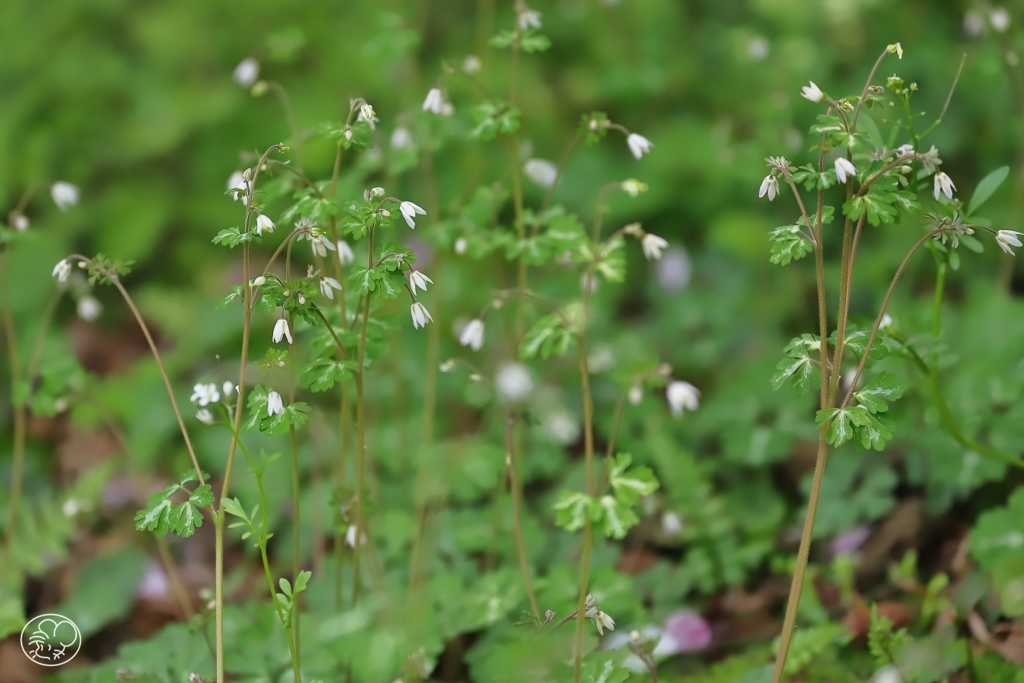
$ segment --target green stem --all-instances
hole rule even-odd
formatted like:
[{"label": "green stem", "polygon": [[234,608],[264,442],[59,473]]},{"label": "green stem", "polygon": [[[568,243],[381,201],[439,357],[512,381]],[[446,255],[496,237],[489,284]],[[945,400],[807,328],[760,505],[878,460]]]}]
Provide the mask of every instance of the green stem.
[{"label": "green stem", "polygon": [[20,502],[23,473],[26,424],[26,413],[24,401],[19,398],[17,394],[22,383],[20,361],[17,344],[17,339],[11,305],[11,292],[8,279],[8,247],[0,251],[0,285],[3,289],[3,323],[9,358],[14,416],[12,454],[12,466],[6,537],[5,541],[6,553],[10,554],[12,550]]},{"label": "green stem", "polygon": [[357,478],[356,507],[356,530],[353,543],[353,575],[352,602],[353,608],[357,603],[360,586],[360,551],[364,537],[368,536],[364,528],[364,497],[366,460],[365,443],[364,367],[365,361],[365,349],[370,308],[370,297],[368,293],[364,299],[363,314],[358,353],[357,372],[355,376],[356,388],[357,450],[356,474]]},{"label": "green stem", "polygon": [[532,614],[539,619],[541,616],[532,583],[531,576],[522,529],[522,487],[517,475],[518,453],[514,445],[513,433],[515,424],[515,417],[510,415],[506,420],[505,431],[506,459],[513,510],[514,531],[521,569],[526,587]]}]

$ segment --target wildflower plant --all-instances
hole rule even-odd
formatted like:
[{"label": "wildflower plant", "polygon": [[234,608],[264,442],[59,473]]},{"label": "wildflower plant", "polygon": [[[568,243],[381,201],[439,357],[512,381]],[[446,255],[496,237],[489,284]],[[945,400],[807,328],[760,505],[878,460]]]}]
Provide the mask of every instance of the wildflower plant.
[{"label": "wildflower plant", "polygon": [[[771,231],[772,262],[783,266],[813,254],[817,285],[819,330],[799,336],[788,344],[772,382],[776,389],[788,384],[803,392],[815,386],[818,394],[818,447],[808,504],[772,680],[777,683],[807,663],[786,662],[792,645],[828,452],[850,442],[862,449],[883,450],[893,437],[897,425],[887,417],[891,403],[901,397],[907,388],[891,370],[875,369],[882,357],[894,353],[910,353],[933,382],[938,368],[913,349],[911,341],[893,334],[886,309],[908,261],[924,246],[932,251],[940,270],[933,324],[933,334],[939,334],[944,269],[959,267],[958,246],[980,251],[983,243],[974,235],[990,235],[1004,252],[1009,238],[976,212],[1008,175],[1003,168],[983,179],[966,205],[958,198],[953,180],[942,170],[938,149],[923,142],[941,121],[945,111],[922,130],[921,115],[912,114],[911,99],[918,86],[895,75],[887,78],[885,87],[875,84],[875,75],[884,60],[894,54],[902,60],[903,47],[897,42],[880,53],[860,94],[832,98],[812,81],[801,93],[804,98],[825,107],[810,131],[817,141],[817,161],[799,166],[780,156],[765,159],[769,171],[758,192],[770,201],[792,193],[799,214],[794,222]],[[922,233],[899,265],[870,328],[860,328],[849,317],[855,270],[863,233],[888,225],[917,226]],[[837,309],[832,330],[825,274],[825,241],[841,240]],[[1020,466],[1017,459],[987,450],[987,455]],[[889,113],[897,104],[905,117],[894,120]],[[853,367],[852,376],[842,381],[845,367]],[[939,390],[935,399],[945,405]]]}]

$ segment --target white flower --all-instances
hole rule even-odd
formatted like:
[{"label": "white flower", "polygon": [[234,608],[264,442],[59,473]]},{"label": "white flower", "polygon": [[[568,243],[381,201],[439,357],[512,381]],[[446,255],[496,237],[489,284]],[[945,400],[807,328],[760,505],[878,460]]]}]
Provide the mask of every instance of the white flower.
[{"label": "white flower", "polygon": [[1018,236],[1024,234],[1018,231],[1004,230],[999,230],[996,234],[995,238],[1000,248],[1007,254],[1015,255],[1011,247],[1021,247],[1022,244]]},{"label": "white flower", "polygon": [[621,189],[625,192],[632,198],[636,198],[641,193],[645,192],[649,187],[644,183],[635,179],[627,179],[621,183]]},{"label": "white flower", "polygon": [[354,255],[351,248],[348,243],[342,240],[338,240],[336,248],[340,265],[345,265],[354,261]]},{"label": "white flower", "polygon": [[412,270],[409,275],[409,277],[412,293],[415,294],[417,287],[421,289],[425,292],[427,289],[427,284],[433,284],[433,281],[427,276],[420,271]]},{"label": "white flower", "polygon": [[327,298],[333,300],[334,296],[333,290],[342,291],[342,286],[336,279],[328,277],[322,277],[319,284],[321,293]]},{"label": "white flower", "polygon": [[403,127],[399,127],[394,130],[390,139],[390,144],[393,149],[403,149],[409,147],[412,141],[411,135],[407,129]]},{"label": "white flower", "polygon": [[474,351],[478,351],[482,348],[484,341],[485,327],[483,321],[479,319],[473,319],[464,327],[459,337],[460,346],[468,346]]},{"label": "white flower", "polygon": [[903,53],[903,49],[900,43],[899,42],[892,44],[887,46],[887,50],[890,54],[895,53],[898,57],[902,61]]},{"label": "white flower", "polygon": [[938,201],[940,194],[945,194],[947,198],[952,199],[953,193],[956,188],[949,176],[941,171],[936,171],[934,178],[934,198]]},{"label": "white flower", "polygon": [[478,56],[473,55],[469,55],[464,58],[462,65],[462,69],[465,74],[473,75],[479,72],[482,67],[482,63]]},{"label": "white flower", "polygon": [[428,322],[433,322],[433,319],[429,312],[424,305],[419,302],[414,302],[411,306],[411,315],[415,329],[425,327]]},{"label": "white flower", "polygon": [[264,230],[269,233],[273,232],[275,228],[274,223],[264,214],[260,213],[257,218],[255,228],[256,234],[261,236]]},{"label": "white flower", "polygon": [[[348,546],[354,548],[356,539],[357,529],[356,524],[351,524],[345,534],[344,542]],[[365,546],[367,541],[366,534],[364,533],[359,534],[360,545]]]},{"label": "white flower", "polygon": [[969,10],[964,14],[963,25],[965,33],[970,37],[976,37],[980,35],[984,27],[984,19],[977,11]]},{"label": "white flower", "polygon": [[286,319],[282,317],[276,323],[272,335],[272,339],[274,343],[281,343],[282,338],[286,338],[289,344],[292,344],[293,342],[288,323]]},{"label": "white flower", "polygon": [[523,171],[528,178],[539,186],[546,188],[553,186],[557,179],[558,174],[558,170],[554,163],[544,159],[534,158],[526,161],[523,167]]},{"label": "white flower", "polygon": [[336,247],[325,235],[315,236],[310,235],[309,237],[314,254],[322,258],[327,257],[327,250],[336,251]]},{"label": "white flower", "polygon": [[29,221],[26,216],[22,214],[18,214],[13,217],[11,221],[12,226],[15,230],[20,231],[26,231],[29,226]]},{"label": "white flower", "polygon": [[196,403],[201,406],[205,406],[209,404],[218,402],[221,398],[216,385],[212,383],[206,384],[198,383],[194,385],[194,392],[190,399],[191,402]]},{"label": "white flower", "polygon": [[647,138],[635,133],[632,133],[627,136],[627,143],[631,152],[636,159],[640,159],[645,153],[649,153],[653,145]]},{"label": "white flower", "polygon": [[283,399],[279,393],[275,391],[271,391],[267,397],[267,411],[268,417],[272,417],[274,415],[284,415],[284,410]]},{"label": "white flower", "polygon": [[100,315],[102,311],[102,305],[94,296],[86,295],[79,298],[77,305],[77,313],[80,318],[88,322],[96,320]]},{"label": "white flower", "polygon": [[357,121],[364,121],[368,123],[373,131],[375,129],[376,124],[379,120],[374,111],[372,106],[365,102],[360,105],[360,112],[357,118]]},{"label": "white flower", "polygon": [[762,61],[770,54],[770,43],[765,37],[757,36],[750,39],[747,44],[747,53],[754,61]]},{"label": "white flower", "polygon": [[914,147],[910,144],[904,144],[900,146],[895,150],[896,158],[903,158],[910,155],[914,154]]},{"label": "white flower", "polygon": [[57,206],[61,211],[65,211],[71,206],[77,205],[79,201],[79,188],[69,183],[62,181],[56,181],[51,187],[51,197]]},{"label": "white flower", "polygon": [[834,166],[837,177],[840,184],[846,184],[848,176],[855,177],[857,172],[854,166],[849,160],[844,157],[837,157],[834,162]]},{"label": "white flower", "polygon": [[537,11],[527,9],[520,14],[518,18],[518,25],[520,30],[524,30],[531,28],[539,29],[542,27],[541,18],[541,13]]},{"label": "white flower", "polygon": [[248,184],[242,171],[235,171],[229,178],[227,184],[227,188],[231,193],[233,200],[241,200],[243,204],[247,204],[247,196]]},{"label": "white flower", "polygon": [[261,275],[255,278],[251,283],[251,287],[260,287],[266,284],[267,280],[266,277]]},{"label": "white flower", "polygon": [[770,201],[774,200],[779,192],[779,187],[777,178],[773,174],[769,174],[762,181],[759,191],[759,197],[763,197],[767,194]]},{"label": "white flower", "polygon": [[649,233],[645,233],[641,240],[641,245],[644,255],[647,260],[657,260],[661,259],[662,251],[668,246],[668,242],[659,236]]},{"label": "white flower", "polygon": [[54,267],[50,276],[56,276],[59,282],[66,282],[71,271],[71,265],[68,259],[61,259]]},{"label": "white flower", "polygon": [[668,384],[666,391],[666,398],[673,415],[677,417],[681,416],[685,410],[695,411],[699,406],[699,399],[700,393],[698,389],[688,382],[680,381],[673,381]]},{"label": "white flower", "polygon": [[251,87],[256,81],[258,77],[260,66],[258,61],[255,58],[249,57],[240,62],[235,69],[232,78],[241,86],[247,88]]},{"label": "white flower", "polygon": [[682,532],[683,528],[683,520],[676,512],[672,511],[663,511],[661,522],[662,532],[669,536],[675,536]]},{"label": "white flower", "polygon": [[572,415],[564,411],[557,410],[549,413],[545,419],[545,426],[552,439],[557,443],[563,445],[568,445],[576,442],[580,433],[580,426],[577,421]]},{"label": "white flower", "polygon": [[225,381],[222,386],[222,392],[226,400],[235,390],[235,385],[230,381]]},{"label": "white flower", "polygon": [[824,94],[818,86],[813,81],[809,81],[809,86],[804,86],[801,90],[801,95],[806,99],[813,102],[821,102],[824,97]]},{"label": "white flower", "polygon": [[1008,29],[1010,22],[1010,16],[1007,10],[1003,7],[997,7],[989,10],[989,20],[994,30],[999,33],[1003,33]]},{"label": "white flower", "polygon": [[599,611],[594,619],[594,623],[597,628],[599,635],[603,635],[604,629],[611,631],[614,631],[615,623],[612,617],[603,611]]},{"label": "white flower", "polygon": [[62,512],[65,517],[72,518],[76,516],[82,509],[77,500],[71,498],[64,502],[62,506]]},{"label": "white flower", "polygon": [[888,327],[894,323],[893,319],[887,312],[881,319],[879,327],[883,329]]},{"label": "white flower", "polygon": [[425,210],[413,202],[407,201],[402,201],[399,206],[401,214],[410,228],[415,229],[415,224],[414,219],[417,214],[422,215],[426,215]]},{"label": "white flower", "polygon": [[638,405],[642,402],[643,396],[643,389],[639,384],[631,386],[627,395],[628,400],[631,405]]},{"label": "white flower", "polygon": [[434,114],[441,114],[443,109],[444,104],[442,94],[440,89],[435,87],[429,91],[423,103],[422,108],[423,111],[428,111]]},{"label": "white flower", "polygon": [[205,408],[200,408],[196,414],[196,418],[201,422],[207,425],[211,425],[214,424],[214,418],[212,412]]},{"label": "white flower", "polygon": [[887,665],[876,671],[868,683],[903,683],[899,670],[894,665]]},{"label": "white flower", "polygon": [[457,255],[461,255],[465,253],[468,244],[467,240],[463,237],[459,237],[454,244],[454,250]]},{"label": "white flower", "polygon": [[533,381],[526,367],[518,363],[508,363],[501,366],[498,370],[495,377],[495,384],[499,394],[509,401],[516,402],[524,400],[533,390]]}]

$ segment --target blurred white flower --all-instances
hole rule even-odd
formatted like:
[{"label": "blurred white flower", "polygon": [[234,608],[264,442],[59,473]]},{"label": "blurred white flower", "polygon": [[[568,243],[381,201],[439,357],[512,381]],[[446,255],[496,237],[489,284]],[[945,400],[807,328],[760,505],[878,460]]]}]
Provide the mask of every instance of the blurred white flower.
[{"label": "blurred white flower", "polygon": [[698,410],[700,393],[698,389],[688,382],[676,380],[669,383],[666,389],[666,398],[673,416],[680,417],[686,409],[692,411]]},{"label": "blurred white flower", "polygon": [[984,19],[980,13],[974,10],[968,10],[965,14],[963,20],[963,30],[967,36],[973,38],[979,36],[984,28],[985,23]]},{"label": "blurred white flower", "polygon": [[85,295],[80,297],[77,303],[77,313],[80,318],[88,322],[92,322],[98,318],[102,312],[102,304],[94,297],[90,295]]},{"label": "blurred white flower", "polygon": [[659,260],[662,255],[662,251],[668,246],[668,242],[662,238],[651,233],[645,233],[641,240],[641,244],[644,255],[647,260]]},{"label": "blurred white flower", "polygon": [[274,327],[272,335],[272,339],[274,343],[280,343],[282,339],[286,338],[288,343],[292,345],[293,341],[287,320],[283,317],[277,320]]},{"label": "blurred white flower", "polygon": [[898,43],[891,44],[887,46],[887,49],[890,54],[895,53],[901,61],[904,53],[901,43],[897,42]]},{"label": "blurred white flower", "polygon": [[888,327],[894,323],[893,318],[887,313],[883,315],[883,316],[880,322],[880,328],[883,329]]},{"label": "blurred white flower", "polygon": [[844,157],[837,157],[834,162],[834,166],[837,177],[840,184],[845,184],[848,177],[856,177],[856,170],[854,166],[849,160]]},{"label": "blurred white flower", "polygon": [[548,413],[545,419],[545,426],[552,439],[557,443],[563,445],[568,445],[573,443],[578,439],[580,432],[580,426],[573,416],[566,412],[562,411],[554,411]]},{"label": "blurred white flower", "polygon": [[1024,233],[1008,230],[999,230],[996,234],[995,238],[1000,248],[1006,253],[1010,255],[1015,255],[1011,247],[1021,247],[1022,243],[1018,237]]},{"label": "blurred white flower", "polygon": [[206,408],[200,408],[196,414],[196,418],[201,422],[207,425],[211,425],[214,424],[214,418],[210,410]]},{"label": "blurred white flower", "polygon": [[390,139],[390,144],[393,149],[403,149],[409,147],[412,141],[411,135],[407,129],[400,126],[394,130]]},{"label": "blurred white flower", "polygon": [[892,665],[886,665],[877,671],[868,683],[904,683],[898,669]]},{"label": "blurred white flower", "polygon": [[414,302],[411,306],[411,316],[414,324],[414,328],[417,329],[427,326],[428,322],[433,322],[433,319],[424,305],[419,302]]},{"label": "blurred white flower", "polygon": [[952,199],[954,190],[956,189],[950,177],[942,171],[936,171],[934,178],[934,196],[935,200],[939,199],[940,193],[945,194],[947,198]]},{"label": "blurred white flower", "polygon": [[759,189],[759,197],[763,197],[767,194],[770,201],[773,201],[779,191],[778,179],[772,174],[768,174],[763,180]]},{"label": "blurred white flower", "polygon": [[637,384],[631,386],[627,394],[627,398],[630,404],[635,406],[641,404],[643,397],[643,390],[641,385]]},{"label": "blurred white flower", "polygon": [[[347,546],[354,548],[356,539],[357,528],[355,524],[351,524],[346,532],[344,541]],[[364,533],[359,534],[361,546],[365,546],[367,542],[366,534]]]},{"label": "blurred white flower", "polygon": [[440,89],[435,87],[429,91],[423,103],[422,108],[423,111],[428,111],[435,114],[441,114],[442,112],[444,103],[441,91]]},{"label": "blurred white flower", "polygon": [[25,215],[21,214],[16,214],[11,220],[11,224],[14,229],[22,232],[27,230],[29,226],[29,221]]},{"label": "blurred white flower", "polygon": [[372,130],[375,130],[377,121],[379,123],[379,119],[376,115],[372,106],[365,102],[360,105],[357,121],[363,121],[367,122]]},{"label": "blurred white flower", "polygon": [[541,29],[542,25],[541,20],[541,13],[537,11],[527,9],[519,14],[518,21],[519,30],[525,30],[529,28]]},{"label": "blurred white flower", "polygon": [[638,197],[640,193],[647,192],[648,186],[644,183],[635,179],[627,179],[621,183],[621,189],[625,192],[632,198]]},{"label": "blurred white flower", "polygon": [[247,196],[248,184],[242,171],[235,171],[230,176],[227,183],[227,189],[231,191],[232,199],[236,201],[241,200],[245,205],[247,202]]},{"label": "blurred white flower", "polygon": [[79,204],[79,188],[69,183],[62,181],[56,181],[51,187],[51,196],[54,202],[61,211],[65,211],[70,207]]},{"label": "blurred white flower", "polygon": [[255,230],[257,235],[261,236],[264,230],[269,233],[273,232],[275,228],[274,223],[265,215],[261,213],[257,216]]},{"label": "blurred white flower", "polygon": [[909,143],[898,146],[895,151],[897,158],[903,158],[910,155],[914,154],[914,147]]},{"label": "blurred white flower", "polygon": [[260,68],[259,62],[255,58],[249,57],[240,62],[235,69],[233,73],[233,79],[241,86],[247,88],[251,87],[256,81],[258,77]]},{"label": "blurred white flower", "polygon": [[194,385],[194,392],[190,399],[191,402],[196,403],[201,406],[205,406],[209,404],[218,402],[220,398],[220,394],[215,384],[211,383],[206,384],[202,383],[198,383]]},{"label": "blurred white flower", "polygon": [[284,410],[283,399],[279,393],[275,391],[271,391],[267,397],[267,411],[268,417],[272,417],[274,415],[284,415]]},{"label": "blurred white flower", "polygon": [[484,343],[485,327],[483,321],[479,319],[474,319],[465,325],[459,337],[460,346],[468,346],[474,351],[479,351]]},{"label": "blurred white flower", "polygon": [[412,270],[409,275],[410,284],[413,294],[415,294],[417,287],[425,292],[427,289],[427,284],[433,284],[434,281],[420,271]]},{"label": "blurred white flower", "polygon": [[636,133],[632,133],[627,136],[627,143],[631,152],[636,159],[641,159],[645,153],[649,153],[653,145],[647,138]]},{"label": "blurred white flower", "polygon": [[813,102],[821,102],[824,97],[824,94],[818,86],[812,81],[810,81],[808,86],[803,86],[801,90],[801,95],[806,99]]},{"label": "blurred white flower", "polygon": [[457,255],[461,255],[465,253],[467,245],[467,240],[463,237],[459,237],[455,242],[454,247],[454,251]]},{"label": "blurred white flower", "polygon": [[558,170],[554,163],[544,159],[534,158],[526,161],[523,167],[524,174],[532,181],[541,187],[550,188],[556,182],[558,174]]},{"label": "blurred white flower", "polygon": [[534,385],[533,381],[526,367],[518,363],[505,363],[498,368],[495,378],[495,385],[498,392],[504,399],[514,402],[522,401],[532,392]]},{"label": "blurred white flower", "polygon": [[989,21],[996,32],[1003,33],[1008,29],[1010,22],[1010,13],[1003,7],[995,7],[989,10]]},{"label": "blurred white flower", "polygon": [[403,217],[410,228],[415,229],[415,224],[414,219],[417,214],[422,215],[426,215],[425,210],[413,202],[407,201],[402,201],[399,206],[400,211]]},{"label": "blurred white flower", "polygon": [[333,291],[335,290],[342,291],[342,286],[336,279],[324,276],[320,280],[319,287],[322,295],[329,299],[334,300],[334,295]]},{"label": "blurred white flower", "polygon": [[675,511],[665,510],[662,515],[661,522],[662,532],[669,536],[675,536],[681,533],[683,529],[683,520]]},{"label": "blurred white flower", "polygon": [[230,381],[225,381],[222,386],[222,392],[226,400],[234,393],[236,386]]},{"label": "blurred white flower", "polygon": [[679,247],[670,247],[656,265],[658,284],[667,291],[681,291],[687,287],[692,277],[692,263],[686,250]]},{"label": "blurred white flower", "polygon": [[251,283],[251,287],[261,287],[267,283],[266,277],[261,275],[255,278]]},{"label": "blurred white flower", "polygon": [[338,240],[336,247],[339,261],[341,265],[345,265],[354,261],[354,255],[352,250],[348,243],[342,240]]},{"label": "blurred white flower", "polygon": [[481,70],[482,66],[481,60],[475,55],[468,55],[463,59],[462,68],[463,73],[471,75],[478,73]]},{"label": "blurred white flower", "polygon": [[56,276],[59,282],[66,282],[71,271],[71,265],[69,259],[61,259],[54,267],[50,276]]},{"label": "blurred white flower", "polygon": [[747,53],[754,61],[762,61],[767,58],[770,52],[770,46],[769,42],[765,37],[757,36],[750,39],[747,44]]}]

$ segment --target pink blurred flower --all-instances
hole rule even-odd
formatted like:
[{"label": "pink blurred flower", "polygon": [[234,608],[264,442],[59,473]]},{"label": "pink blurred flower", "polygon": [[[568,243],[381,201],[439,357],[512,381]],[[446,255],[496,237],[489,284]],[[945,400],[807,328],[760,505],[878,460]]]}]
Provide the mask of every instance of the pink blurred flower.
[{"label": "pink blurred flower", "polygon": [[691,610],[678,610],[669,616],[665,622],[663,637],[655,649],[654,654],[659,655],[669,655],[681,653],[702,651],[707,648],[711,641],[712,637],[711,629],[708,623],[698,612]]}]

